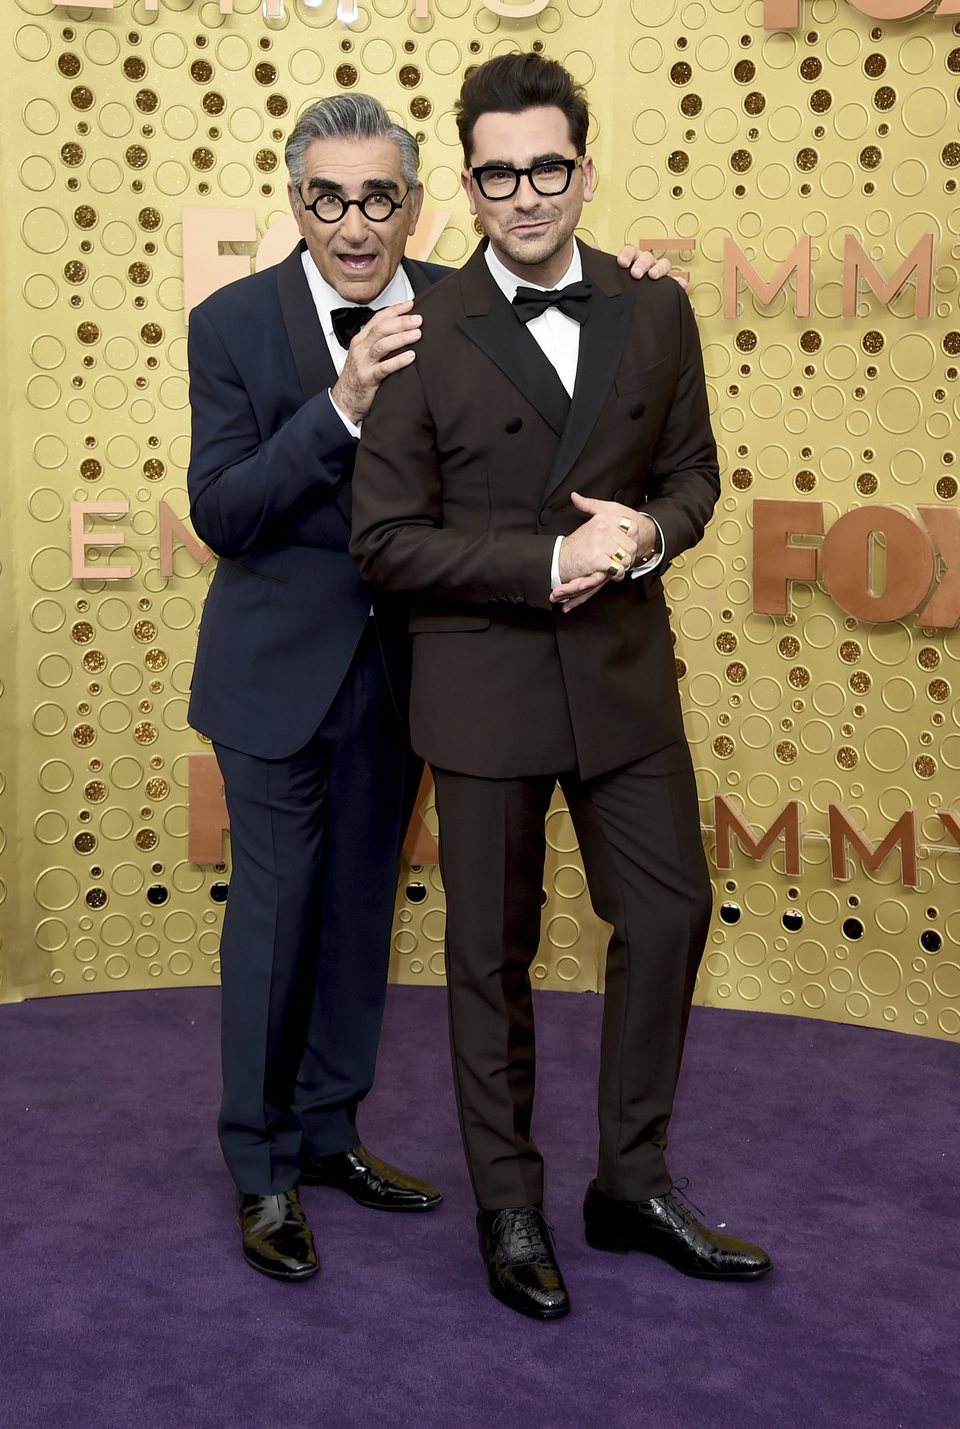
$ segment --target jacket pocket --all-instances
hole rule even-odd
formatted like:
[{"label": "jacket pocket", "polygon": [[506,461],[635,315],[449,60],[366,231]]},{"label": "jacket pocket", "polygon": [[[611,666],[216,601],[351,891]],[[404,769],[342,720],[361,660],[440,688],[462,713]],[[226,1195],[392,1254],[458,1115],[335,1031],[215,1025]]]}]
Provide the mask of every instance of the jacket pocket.
[{"label": "jacket pocket", "polygon": [[642,369],[634,369],[618,372],[615,378],[615,387],[617,394],[622,396],[636,391],[648,385],[667,380],[670,374],[670,357],[665,357],[657,363]]},{"label": "jacket pocket", "polygon": [[220,557],[220,561],[228,574],[233,575],[238,572],[272,582],[284,584],[288,582],[288,576],[265,570],[256,566],[231,558]]}]

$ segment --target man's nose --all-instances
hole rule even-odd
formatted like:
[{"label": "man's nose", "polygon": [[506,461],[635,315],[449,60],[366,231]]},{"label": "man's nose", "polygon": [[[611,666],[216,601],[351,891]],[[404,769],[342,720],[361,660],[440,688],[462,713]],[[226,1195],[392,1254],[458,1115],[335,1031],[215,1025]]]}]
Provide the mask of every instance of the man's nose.
[{"label": "man's nose", "polygon": [[341,220],[340,229],[342,235],[347,241],[359,243],[364,241],[368,235],[368,226],[367,221],[358,205],[353,205],[347,208],[346,212]]},{"label": "man's nose", "polygon": [[525,208],[536,207],[541,196],[533,186],[530,175],[524,174],[519,177],[519,183],[514,195],[514,203]]}]

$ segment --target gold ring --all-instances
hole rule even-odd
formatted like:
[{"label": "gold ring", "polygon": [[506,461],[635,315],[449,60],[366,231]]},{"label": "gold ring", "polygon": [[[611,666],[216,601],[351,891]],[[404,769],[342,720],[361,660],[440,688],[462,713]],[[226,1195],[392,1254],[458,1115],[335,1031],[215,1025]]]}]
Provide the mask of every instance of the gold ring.
[{"label": "gold ring", "polygon": [[621,518],[617,525],[624,533],[629,534],[631,529],[631,522],[626,518]]},{"label": "gold ring", "polygon": [[614,577],[619,573],[620,567],[616,564],[611,563],[607,568],[606,573],[607,577]]},{"label": "gold ring", "polygon": [[626,554],[624,550],[618,547],[616,551],[610,557],[611,562],[615,562],[619,565],[623,560]]}]

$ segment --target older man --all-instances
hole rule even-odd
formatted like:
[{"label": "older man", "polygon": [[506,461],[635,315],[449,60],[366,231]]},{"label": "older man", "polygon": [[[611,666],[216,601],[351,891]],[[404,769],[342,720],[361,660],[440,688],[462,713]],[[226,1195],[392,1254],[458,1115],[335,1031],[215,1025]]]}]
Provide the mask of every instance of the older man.
[{"label": "older man", "polygon": [[[372,1083],[383,1005],[403,818],[416,784],[405,737],[407,636],[388,599],[372,598],[348,553],[351,475],[361,423],[383,378],[413,362],[421,323],[411,300],[446,272],[402,257],[423,203],[416,141],[367,95],[343,95],[320,102],[303,114],[286,144],[290,202],[304,241],[282,264],[217,291],[191,315],[189,351],[194,436],[188,481],[194,527],[220,556],[201,624],[189,718],[215,745],[230,814],[233,869],[222,943],[222,1100],[219,1141],[238,1190],[243,1253],[253,1268],[282,1279],[301,1280],[318,1270],[315,1246],[298,1197],[297,1184],[338,1186],[363,1206],[399,1211],[431,1209],[441,1201],[435,1189],[384,1164],[360,1144],[356,1110]],[[638,277],[654,262],[648,253],[634,265]]]}]

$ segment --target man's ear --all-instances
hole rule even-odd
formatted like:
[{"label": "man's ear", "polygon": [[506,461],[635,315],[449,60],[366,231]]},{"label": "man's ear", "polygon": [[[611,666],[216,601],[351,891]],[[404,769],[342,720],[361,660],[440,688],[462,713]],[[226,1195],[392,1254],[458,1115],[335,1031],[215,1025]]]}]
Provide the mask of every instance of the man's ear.
[{"label": "man's ear", "polygon": [[471,215],[477,216],[477,210],[474,198],[473,182],[470,174],[468,170],[464,168],[461,172],[461,185],[467,197]]},{"label": "man's ear", "polygon": [[292,184],[288,182],[287,187],[287,195],[291,210],[301,236],[304,237],[303,214],[303,210],[296,192]]},{"label": "man's ear", "polygon": [[593,200],[596,177],[596,171],[592,158],[588,155],[582,160],[581,171],[583,178],[583,202],[589,202]]},{"label": "man's ear", "polygon": [[409,217],[409,233],[412,237],[415,232],[422,209],[424,198],[424,188],[422,183],[418,182],[410,192]]}]

